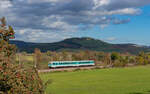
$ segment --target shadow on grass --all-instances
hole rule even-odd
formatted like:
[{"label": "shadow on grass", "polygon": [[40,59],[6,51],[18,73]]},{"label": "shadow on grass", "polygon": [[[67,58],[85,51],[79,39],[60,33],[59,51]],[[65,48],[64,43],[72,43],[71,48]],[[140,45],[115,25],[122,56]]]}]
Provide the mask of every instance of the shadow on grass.
[{"label": "shadow on grass", "polygon": [[150,93],[150,89],[149,91],[146,91]]},{"label": "shadow on grass", "polygon": [[150,90],[148,91],[147,91],[143,93],[139,92],[134,92],[128,94],[150,94]]},{"label": "shadow on grass", "polygon": [[143,94],[145,93],[138,92],[135,92],[131,93],[128,94]]}]

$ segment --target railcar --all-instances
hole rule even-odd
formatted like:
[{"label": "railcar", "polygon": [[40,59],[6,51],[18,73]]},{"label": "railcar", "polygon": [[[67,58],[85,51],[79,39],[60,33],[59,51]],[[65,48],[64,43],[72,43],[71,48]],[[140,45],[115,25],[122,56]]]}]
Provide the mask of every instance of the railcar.
[{"label": "railcar", "polygon": [[48,67],[51,68],[56,68],[69,67],[74,67],[87,66],[94,66],[95,64],[94,60],[85,60],[81,61],[52,61],[48,63]]}]

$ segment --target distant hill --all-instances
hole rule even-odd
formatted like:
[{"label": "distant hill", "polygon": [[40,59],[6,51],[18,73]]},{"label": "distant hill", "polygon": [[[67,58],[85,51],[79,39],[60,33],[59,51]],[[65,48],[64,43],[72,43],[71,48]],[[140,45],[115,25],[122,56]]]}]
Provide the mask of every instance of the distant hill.
[{"label": "distant hill", "polygon": [[42,52],[45,52],[49,50],[54,51],[69,50],[69,51],[86,50],[101,51],[108,52],[112,52],[114,51],[119,52],[123,52],[121,53],[127,52],[135,54],[140,52],[143,51],[147,52],[150,51],[150,48],[149,48],[145,46],[140,46],[133,44],[112,44],[99,40],[91,38],[87,38],[88,37],[84,38],[74,38],[66,39],[62,41],[53,43],[35,43],[19,41],[10,41],[11,44],[16,44],[19,49],[19,51],[25,51],[29,53],[35,52],[34,51],[34,49],[37,48],[41,49]]}]

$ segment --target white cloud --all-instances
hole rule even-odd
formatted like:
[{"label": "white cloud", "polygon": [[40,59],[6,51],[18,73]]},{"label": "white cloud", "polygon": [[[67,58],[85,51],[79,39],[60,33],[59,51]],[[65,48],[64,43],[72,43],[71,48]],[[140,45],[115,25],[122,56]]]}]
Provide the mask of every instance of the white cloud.
[{"label": "white cloud", "polygon": [[27,31],[25,30],[20,30],[18,33],[22,35]]},{"label": "white cloud", "polygon": [[106,28],[108,25],[109,24],[101,24],[100,27],[102,29]]},{"label": "white cloud", "polygon": [[97,10],[93,11],[85,11],[85,14],[92,16],[106,16],[119,15],[138,15],[142,12],[141,9],[135,8],[126,8],[122,9],[114,10],[109,11],[105,10],[101,11]]},{"label": "white cloud", "polygon": [[123,15],[127,15],[125,14],[132,15],[136,15],[141,13],[141,10],[140,9],[130,8],[123,8],[125,9],[120,9],[112,11],[111,11],[105,14],[112,15],[118,14]]},{"label": "white cloud", "polygon": [[[16,28],[18,32],[18,34],[17,32],[19,39],[21,39],[31,41],[48,41],[49,39],[54,40],[48,37],[52,35],[51,34],[56,37],[57,36],[61,35],[59,39],[59,40],[68,37],[70,37],[69,32],[73,32],[77,31],[86,30],[93,28],[94,26],[98,26],[102,29],[105,28],[111,24],[125,24],[133,20],[131,18],[130,20],[130,15],[134,16],[139,14],[143,11],[139,8],[146,5],[150,4],[150,0],[97,0],[14,0],[11,2],[8,0],[4,0],[0,2],[0,17],[5,16],[7,19],[9,24]],[[128,15],[129,19],[119,19],[122,18],[120,16],[124,16]],[[81,23],[83,28],[80,28]],[[118,18],[118,14],[119,16],[120,18]],[[63,33],[67,31],[67,33]]]},{"label": "white cloud", "polygon": [[117,39],[118,38],[112,37],[110,37],[105,40],[112,41],[113,41]]},{"label": "white cloud", "polygon": [[95,7],[94,5],[93,9],[95,9],[101,6],[108,5],[110,2],[110,0],[94,0]]},{"label": "white cloud", "polygon": [[3,1],[0,0],[0,8],[1,8],[5,9],[13,6],[11,2],[7,0],[3,0]]},{"label": "white cloud", "polygon": [[63,21],[63,17],[56,15],[51,15],[53,16],[45,17],[42,21],[42,25],[47,27],[48,28],[52,29],[54,32],[54,30],[61,31],[68,31],[72,32],[77,30],[77,26],[72,25],[67,23],[68,22]]},{"label": "white cloud", "polygon": [[[30,4],[39,3],[57,3],[64,2],[62,3],[70,1],[72,0],[26,0],[26,2]],[[21,0],[19,1],[23,1],[25,0]]]},{"label": "white cloud", "polygon": [[51,43],[52,42],[56,42],[64,39],[69,38],[72,36],[72,33],[60,32],[55,33],[57,32],[44,31],[39,29],[33,29],[29,28],[27,29],[23,29],[18,31],[17,29],[16,32],[17,30],[16,35],[19,37],[16,37],[16,40],[28,41],[33,42],[38,42],[42,43],[47,42]]}]

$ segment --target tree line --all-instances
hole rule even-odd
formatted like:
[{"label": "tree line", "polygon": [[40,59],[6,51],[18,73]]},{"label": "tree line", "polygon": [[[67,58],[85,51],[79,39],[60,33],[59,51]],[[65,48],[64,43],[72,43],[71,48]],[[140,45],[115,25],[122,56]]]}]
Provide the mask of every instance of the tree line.
[{"label": "tree line", "polygon": [[35,51],[35,53],[33,53],[34,57],[34,59],[36,62],[37,63],[33,65],[37,65],[38,70],[39,69],[42,69],[42,65],[46,65],[46,67],[43,68],[49,68],[47,67],[48,62],[53,61],[69,61],[86,60],[94,60],[96,64],[96,66],[101,66],[118,67],[124,67],[128,66],[143,65],[150,64],[150,53],[148,53],[140,52],[139,54],[135,55],[128,53],[123,53],[113,52],[109,53],[94,51],[88,51],[90,50],[82,51],[75,52],[65,51],[65,50],[60,52],[48,51],[44,53],[41,52],[40,49],[36,48]]}]

